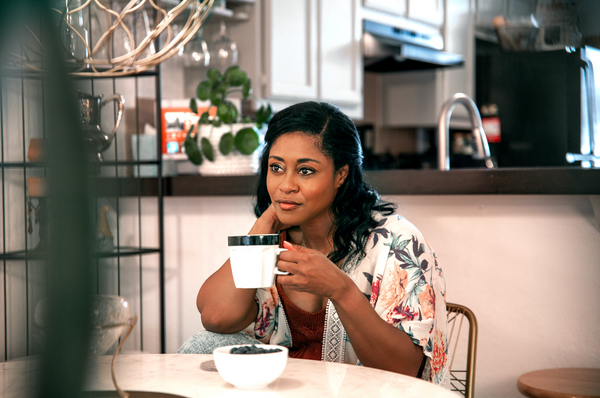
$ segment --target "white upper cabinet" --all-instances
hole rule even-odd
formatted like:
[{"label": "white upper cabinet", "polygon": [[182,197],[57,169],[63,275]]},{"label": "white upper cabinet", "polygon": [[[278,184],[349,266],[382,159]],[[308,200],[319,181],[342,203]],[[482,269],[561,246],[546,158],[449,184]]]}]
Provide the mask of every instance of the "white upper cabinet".
[{"label": "white upper cabinet", "polygon": [[318,99],[317,54],[317,0],[269,0],[266,5],[265,38],[265,75],[268,79],[266,97],[285,99]]},{"label": "white upper cabinet", "polygon": [[444,22],[444,0],[363,0],[363,6],[368,9],[373,9],[400,16],[409,19],[429,24],[438,27],[442,26]]},{"label": "white upper cabinet", "polygon": [[362,104],[362,91],[363,67],[360,43],[362,32],[362,27],[357,15],[357,8],[354,0],[329,0],[320,2],[319,19],[319,55],[320,99],[339,105],[351,105]]},{"label": "white upper cabinet", "polygon": [[366,7],[375,9],[399,15],[405,16],[407,11],[407,5],[406,0],[364,0],[364,6]]},{"label": "white upper cabinet", "polygon": [[360,46],[362,27],[358,14],[358,0],[265,0],[263,32],[265,47],[263,53],[263,97],[273,104],[274,110],[279,110],[291,104],[307,100],[324,101],[332,103],[340,108],[352,118],[362,118],[362,104],[363,68]]},{"label": "white upper cabinet", "polygon": [[416,20],[436,26],[442,26],[444,22],[444,0],[408,0],[408,11],[407,18]]}]

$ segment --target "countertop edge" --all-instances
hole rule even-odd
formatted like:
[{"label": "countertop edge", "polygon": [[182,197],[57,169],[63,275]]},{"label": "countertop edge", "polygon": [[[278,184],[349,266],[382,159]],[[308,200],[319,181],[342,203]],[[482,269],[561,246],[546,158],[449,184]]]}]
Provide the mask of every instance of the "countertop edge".
[{"label": "countertop edge", "polygon": [[366,181],[381,194],[386,195],[469,195],[508,194],[515,195],[526,194],[530,195],[541,194],[572,194],[576,195],[587,194],[600,194],[600,169],[552,168],[516,169],[457,169],[448,171],[430,170],[393,170],[371,171],[365,173]]},{"label": "countertop edge", "polygon": [[[490,170],[484,169],[456,169],[448,171],[430,170],[382,170],[365,172],[365,180],[382,195],[555,195],[600,195],[600,169],[562,168],[507,168]],[[216,176],[183,175],[163,178],[163,194],[167,197],[190,196],[254,196],[258,179],[258,175],[240,176]],[[146,181],[141,184],[144,196],[156,195],[156,178],[145,178]]]}]

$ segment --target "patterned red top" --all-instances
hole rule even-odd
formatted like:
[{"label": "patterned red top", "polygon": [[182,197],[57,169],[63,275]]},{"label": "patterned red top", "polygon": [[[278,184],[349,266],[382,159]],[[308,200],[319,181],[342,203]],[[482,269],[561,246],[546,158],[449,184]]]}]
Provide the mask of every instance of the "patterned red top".
[{"label": "patterned red top", "polygon": [[298,358],[316,360],[322,360],[322,343],[324,332],[324,327],[326,310],[325,308],[315,313],[309,313],[299,308],[287,298],[280,284],[276,284],[279,295],[283,304],[284,310],[288,320],[292,338],[292,347],[289,348],[289,356],[293,358]]}]

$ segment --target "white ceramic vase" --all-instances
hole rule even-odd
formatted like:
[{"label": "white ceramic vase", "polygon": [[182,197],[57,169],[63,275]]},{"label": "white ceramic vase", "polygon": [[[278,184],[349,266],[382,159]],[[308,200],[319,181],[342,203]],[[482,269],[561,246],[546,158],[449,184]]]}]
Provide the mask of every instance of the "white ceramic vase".
[{"label": "white ceramic vase", "polygon": [[[200,125],[199,137],[207,137],[213,148],[214,161],[210,161],[203,156],[203,162],[198,168],[200,174],[207,176],[246,175],[258,174],[260,161],[264,140],[264,134],[266,131],[266,124],[259,132],[259,146],[257,150],[250,155],[245,155],[239,152],[234,146],[231,152],[225,156],[220,153],[219,148],[219,143],[222,135],[232,132],[235,138],[235,133],[244,128],[253,127],[254,123],[238,123],[231,125],[223,125],[220,127],[214,127],[210,125]],[[197,143],[200,145],[200,138]]]}]

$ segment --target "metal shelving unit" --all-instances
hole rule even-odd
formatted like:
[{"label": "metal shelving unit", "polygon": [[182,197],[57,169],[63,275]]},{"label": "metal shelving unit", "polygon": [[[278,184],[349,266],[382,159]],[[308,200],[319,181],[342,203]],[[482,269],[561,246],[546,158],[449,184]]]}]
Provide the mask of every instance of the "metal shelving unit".
[{"label": "metal shelving unit", "polygon": [[[93,164],[90,182],[94,205],[90,212],[93,219],[104,213],[113,237],[114,249],[94,252],[95,273],[91,294],[122,295],[129,303],[133,314],[139,315],[139,322],[122,350],[153,352],[165,352],[163,213],[163,189],[160,139],[154,139],[154,152],[144,156],[144,144],[139,138],[134,146],[130,137],[142,134],[144,120],[156,128],[156,137],[161,137],[160,108],[160,66],[136,76],[101,78],[78,78],[74,80],[75,87],[92,95],[121,93],[125,98],[125,116],[111,146],[103,153],[104,161]],[[47,270],[44,246],[46,241],[45,231],[52,220],[44,219],[46,206],[52,206],[52,198],[44,195],[32,196],[29,178],[46,178],[52,163],[27,160],[32,139],[46,139],[45,112],[41,105],[44,93],[38,74],[28,73],[3,73],[0,83],[0,224],[0,342],[0,362],[40,354],[43,348],[39,338],[40,334],[35,321],[36,306],[45,295]],[[116,108],[107,104],[102,111],[102,125],[111,126],[116,120]],[[142,115],[149,107],[142,109],[140,99],[154,103],[152,116]],[[156,188],[148,195],[146,179],[137,176],[151,176]],[[108,212],[101,212],[106,207]]]}]

